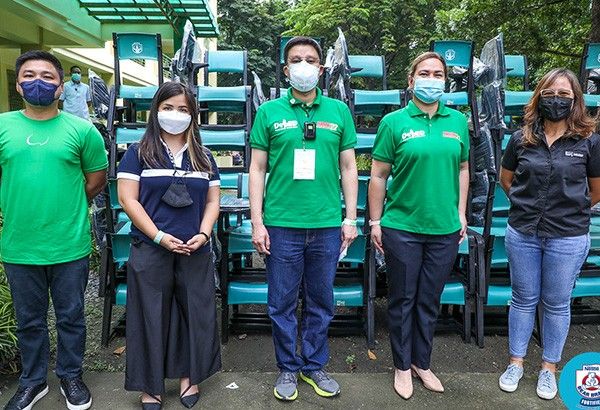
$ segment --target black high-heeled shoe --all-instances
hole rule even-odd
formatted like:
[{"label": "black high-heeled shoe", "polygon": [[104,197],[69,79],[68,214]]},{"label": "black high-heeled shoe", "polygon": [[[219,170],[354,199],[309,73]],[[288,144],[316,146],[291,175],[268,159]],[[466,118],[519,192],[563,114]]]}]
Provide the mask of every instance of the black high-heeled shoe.
[{"label": "black high-heeled shoe", "polygon": [[141,402],[143,410],[161,410],[162,408],[162,400],[156,396],[152,394],[148,393],[145,394],[147,394],[154,399],[158,401],[156,402]]},{"label": "black high-heeled shoe", "polygon": [[185,396],[185,392],[186,394],[190,389],[190,388],[195,385],[190,384],[184,391],[180,396],[180,401],[184,407],[189,408],[187,409],[191,408],[198,402],[199,398],[199,392]]}]

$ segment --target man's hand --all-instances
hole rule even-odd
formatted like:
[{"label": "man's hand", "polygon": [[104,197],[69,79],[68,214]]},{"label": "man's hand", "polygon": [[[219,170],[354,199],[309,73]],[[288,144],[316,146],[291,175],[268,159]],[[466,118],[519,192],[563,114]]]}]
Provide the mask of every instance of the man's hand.
[{"label": "man's hand", "polygon": [[342,224],[341,235],[342,242],[340,250],[340,254],[346,247],[347,249],[356,238],[357,236],[357,227],[352,225]]},{"label": "man's hand", "polygon": [[258,253],[263,254],[270,255],[270,241],[269,234],[265,226],[261,223],[262,224],[252,224],[252,242],[254,246]]},{"label": "man's hand", "polygon": [[372,242],[377,250],[382,254],[384,254],[384,251],[382,241],[382,233],[381,226],[379,225],[374,225],[372,226],[371,227],[371,234],[370,232]]}]

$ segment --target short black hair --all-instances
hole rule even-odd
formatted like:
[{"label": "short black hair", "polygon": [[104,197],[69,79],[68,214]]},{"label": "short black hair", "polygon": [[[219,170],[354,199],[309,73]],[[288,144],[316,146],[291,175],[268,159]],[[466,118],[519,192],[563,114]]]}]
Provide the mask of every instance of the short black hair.
[{"label": "short black hair", "polygon": [[31,60],[43,60],[48,62],[52,64],[58,72],[61,83],[64,77],[64,71],[62,66],[59,60],[52,54],[46,51],[40,50],[32,50],[26,52],[22,54],[16,59],[15,66],[15,70],[18,78],[18,76],[21,68],[24,63]]},{"label": "short black hair", "polygon": [[322,49],[320,44],[314,39],[310,37],[304,36],[295,36],[289,40],[286,44],[284,48],[284,63],[287,64],[288,54],[290,49],[295,46],[300,45],[308,45],[313,47],[317,52],[320,61],[322,61]]},{"label": "short black hair", "polygon": [[69,72],[72,73],[75,68],[77,68],[81,71],[82,71],[80,66],[76,65],[75,65],[71,66],[71,67]]}]

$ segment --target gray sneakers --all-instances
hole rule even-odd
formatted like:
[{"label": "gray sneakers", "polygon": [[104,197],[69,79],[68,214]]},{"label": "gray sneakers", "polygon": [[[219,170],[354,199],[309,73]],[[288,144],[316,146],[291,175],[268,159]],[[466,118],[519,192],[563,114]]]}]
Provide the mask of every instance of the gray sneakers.
[{"label": "gray sneakers", "polygon": [[557,392],[557,386],[556,381],[555,374],[545,368],[539,372],[537,386],[536,391],[538,396],[543,399],[550,400],[556,396]]},{"label": "gray sneakers", "polygon": [[338,383],[332,378],[323,370],[317,370],[312,372],[300,373],[301,380],[303,380],[313,387],[313,388],[318,395],[324,397],[332,397],[337,396],[340,392],[340,387]]},{"label": "gray sneakers", "polygon": [[514,392],[518,387],[519,382],[523,375],[523,368],[515,364],[510,364],[507,368],[505,372],[500,376],[499,381],[499,385],[500,389],[506,392]]},{"label": "gray sneakers", "polygon": [[274,389],[274,395],[277,399],[285,401],[292,401],[296,399],[298,395],[297,384],[297,377],[296,373],[291,372],[281,371],[276,381]]}]

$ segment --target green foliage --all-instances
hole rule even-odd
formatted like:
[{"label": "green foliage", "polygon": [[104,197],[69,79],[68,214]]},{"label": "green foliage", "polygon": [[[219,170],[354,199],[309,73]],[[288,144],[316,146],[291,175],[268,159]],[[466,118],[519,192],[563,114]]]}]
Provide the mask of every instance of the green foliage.
[{"label": "green foliage", "polygon": [[282,14],[289,6],[287,0],[267,0],[258,2],[254,0],[218,0],[219,22],[221,34],[218,40],[219,49],[226,49],[237,50],[248,49],[249,70],[253,70],[260,76],[263,83],[269,86],[274,84],[275,74],[275,53],[276,39],[285,29]]},{"label": "green foliage", "polygon": [[590,0],[555,0],[551,1],[529,0],[464,0],[459,2],[444,0],[443,7],[436,11],[436,38],[469,39],[475,41],[477,55],[485,42],[500,32],[504,34],[506,54],[522,54],[527,56],[531,74],[530,79],[534,82],[552,68],[561,67],[569,68],[577,73],[583,46],[590,34],[591,26]]},{"label": "green foliage", "polygon": [[351,54],[385,55],[389,87],[406,87],[407,69],[412,59],[420,53],[427,50],[432,39],[465,39],[475,41],[477,55],[485,42],[500,32],[505,35],[505,49],[508,54],[523,54],[528,57],[532,82],[538,79],[551,68],[565,66],[577,72],[583,45],[592,31],[590,0],[331,0],[262,0],[218,0],[220,32],[219,49],[248,49],[250,65],[261,77],[265,86],[272,86],[274,82],[276,37],[280,34],[322,36],[326,47],[331,46],[337,37],[337,27],[343,29]]},{"label": "green foliage", "polygon": [[322,36],[327,46],[331,46],[337,37],[337,27],[341,28],[346,37],[350,54],[384,55],[388,69],[388,82],[390,87],[405,87],[407,82],[407,68],[414,57],[427,49],[434,30],[434,10],[440,6],[441,0],[412,0],[408,1],[390,0],[302,0],[294,7],[284,13],[289,29],[286,34]]},{"label": "green foliage", "polygon": [[15,371],[15,363],[10,363],[14,361],[17,351],[16,322],[14,315],[12,300],[6,276],[4,269],[0,266],[0,368],[4,368],[4,370],[10,370]]}]

